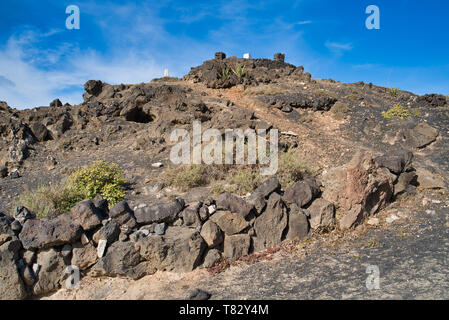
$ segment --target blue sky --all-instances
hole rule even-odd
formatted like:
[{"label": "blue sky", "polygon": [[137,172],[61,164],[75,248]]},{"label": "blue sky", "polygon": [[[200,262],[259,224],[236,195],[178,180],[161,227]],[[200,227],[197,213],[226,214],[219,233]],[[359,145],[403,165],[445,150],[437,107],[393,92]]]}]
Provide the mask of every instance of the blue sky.
[{"label": "blue sky", "polygon": [[[314,77],[335,79],[344,82],[364,81],[389,87],[397,87],[420,94],[429,93],[449,94],[449,0],[408,1],[404,0],[340,0],[252,1],[238,0],[216,1],[211,0],[169,1],[47,1],[17,0],[0,2],[0,98],[13,107],[24,108],[46,105],[55,98],[74,104],[82,102],[83,84],[90,79],[99,79],[113,84],[147,82],[162,75],[167,67],[171,75],[180,77],[205,60],[212,58],[215,51],[224,51],[229,55],[241,56],[248,51],[254,58],[271,58],[275,52],[285,52],[287,62],[305,67]],[[368,30],[365,26],[366,15],[365,10],[368,5],[377,5],[380,10],[380,30]],[[67,30],[64,24],[69,15],[65,13],[67,5],[77,5],[80,10],[80,30]]]}]

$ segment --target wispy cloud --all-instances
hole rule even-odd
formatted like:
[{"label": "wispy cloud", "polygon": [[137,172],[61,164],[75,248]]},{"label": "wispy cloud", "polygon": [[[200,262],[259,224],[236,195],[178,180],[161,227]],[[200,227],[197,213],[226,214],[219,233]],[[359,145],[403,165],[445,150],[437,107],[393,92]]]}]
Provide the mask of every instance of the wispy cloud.
[{"label": "wispy cloud", "polygon": [[326,47],[327,47],[332,50],[332,49],[346,51],[353,49],[353,47],[351,43],[344,43],[330,42],[328,41],[325,43]]},{"label": "wispy cloud", "polygon": [[299,21],[294,24],[298,25],[303,25],[310,24],[313,22],[310,20],[306,20],[302,21]]},{"label": "wispy cloud", "polygon": [[[68,102],[73,104],[82,102],[82,86],[88,79],[99,79],[112,83],[143,82],[162,75],[163,66],[156,66],[152,58],[129,50],[125,53],[109,57],[92,50],[84,51],[67,43],[61,45],[58,52],[46,49],[39,49],[40,37],[34,37],[28,32],[25,37],[29,40],[24,42],[22,36],[12,36],[4,47],[0,49],[0,100],[6,100],[10,106],[21,108],[28,108],[43,105],[48,105],[50,101],[58,97],[64,102]],[[46,66],[57,64],[58,68],[46,68]]]},{"label": "wispy cloud", "polygon": [[325,44],[326,47],[337,56],[341,56],[344,52],[349,51],[353,49],[353,47],[352,43],[340,43],[336,42],[326,41]]}]

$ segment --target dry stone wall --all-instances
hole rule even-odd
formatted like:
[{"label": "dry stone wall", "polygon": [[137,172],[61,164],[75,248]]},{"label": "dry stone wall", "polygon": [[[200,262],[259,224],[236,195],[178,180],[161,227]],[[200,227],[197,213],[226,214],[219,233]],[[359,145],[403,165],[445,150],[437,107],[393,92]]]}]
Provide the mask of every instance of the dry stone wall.
[{"label": "dry stone wall", "polygon": [[234,261],[253,252],[279,246],[284,240],[303,239],[307,237],[311,229],[336,226],[342,228],[351,228],[362,222],[366,217],[374,214],[401,193],[413,191],[416,174],[411,165],[413,156],[411,152],[399,150],[379,157],[366,153],[357,154],[349,164],[334,169],[319,178],[306,178],[284,189],[275,176],[269,177],[250,195],[244,198],[230,193],[224,193],[214,199],[210,197],[208,201],[187,203],[181,198],[162,204],[143,204],[131,209],[125,200],[108,210],[107,201],[98,196],[94,199],[80,202],[68,212],[54,217],[38,219],[24,207],[17,207],[13,217],[0,213],[0,296],[5,299],[22,299],[32,295],[43,295],[73,283],[73,269],[82,276],[121,276],[137,279],[157,271],[189,272],[198,267],[211,267],[223,259]]}]

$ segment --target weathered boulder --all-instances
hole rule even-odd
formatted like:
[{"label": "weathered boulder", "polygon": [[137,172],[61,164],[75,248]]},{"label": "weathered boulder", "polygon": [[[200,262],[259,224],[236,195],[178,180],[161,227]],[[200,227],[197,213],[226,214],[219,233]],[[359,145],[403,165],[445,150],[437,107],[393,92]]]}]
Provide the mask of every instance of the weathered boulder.
[{"label": "weathered boulder", "polygon": [[200,202],[195,202],[187,205],[187,206],[181,213],[183,220],[185,226],[200,226],[201,224],[201,220],[199,216],[199,211],[201,204]]},{"label": "weathered boulder", "polygon": [[22,248],[22,243],[15,237],[11,237],[11,240],[7,241],[3,244],[1,246],[3,251],[7,250],[8,251],[12,253],[13,253],[14,260],[18,260],[20,257],[19,252]]},{"label": "weathered boulder", "polygon": [[128,232],[132,232],[130,231],[137,226],[137,224],[134,216],[132,211],[129,207],[128,203],[126,201],[122,201],[118,203],[109,211],[109,215],[111,219],[121,226],[123,226],[128,229]]},{"label": "weathered boulder", "polygon": [[109,209],[109,204],[108,200],[103,198],[101,195],[96,195],[92,201],[97,209],[100,210],[102,216],[104,216],[108,215]]},{"label": "weathered boulder", "polygon": [[88,231],[101,225],[102,218],[101,214],[94,204],[91,200],[84,200],[73,207],[70,212],[74,220],[78,222],[85,231]]},{"label": "weathered boulder", "polygon": [[136,244],[136,248],[138,248],[142,257],[151,264],[151,266],[158,270],[174,271],[179,272],[187,272],[191,271],[200,264],[202,255],[206,247],[206,244],[198,232],[191,228],[179,227],[169,227],[164,236],[152,235],[140,240]]},{"label": "weathered boulder", "polygon": [[37,140],[41,142],[44,141],[51,140],[52,138],[51,133],[47,128],[46,126],[39,122],[33,122],[31,125],[31,129],[33,133]]},{"label": "weathered boulder", "polygon": [[95,244],[99,242],[99,240],[105,240],[108,242],[107,243],[111,244],[117,240],[120,234],[120,229],[118,223],[117,223],[113,220],[109,221],[107,221],[105,225],[98,230],[93,236],[92,238]]},{"label": "weathered boulder", "polygon": [[167,228],[167,224],[164,222],[160,223],[158,223],[154,225],[154,233],[157,235],[164,235]]},{"label": "weathered boulder", "polygon": [[275,55],[274,53],[274,57],[273,60],[276,61],[284,62],[285,58],[285,54],[281,53],[276,53]]},{"label": "weathered boulder", "polygon": [[153,273],[153,271],[150,267],[146,268],[143,265],[139,267],[141,260],[140,255],[133,242],[115,242],[107,249],[107,253],[92,267],[92,275],[122,276],[128,277],[134,279],[138,279],[147,274]]},{"label": "weathered boulder", "polygon": [[304,213],[302,209],[294,205],[293,205],[291,209],[289,214],[288,231],[286,237],[287,240],[301,240],[305,239],[308,235],[309,231],[309,223],[307,217]]},{"label": "weathered boulder", "polygon": [[400,149],[375,158],[374,160],[380,167],[384,167],[390,170],[394,174],[398,175],[410,167],[413,159],[413,154],[411,151]]},{"label": "weathered boulder", "polygon": [[97,251],[95,247],[91,244],[84,245],[80,243],[77,243],[72,246],[73,247],[72,252],[72,257],[71,264],[77,266],[81,271],[85,270],[95,264],[97,260]]},{"label": "weathered boulder", "polygon": [[416,102],[418,106],[427,107],[440,107],[445,106],[448,102],[447,103],[447,99],[444,95],[438,94],[426,94],[417,98]]},{"label": "weathered boulder", "polygon": [[55,99],[51,102],[50,102],[49,106],[53,108],[58,108],[63,106],[62,101],[61,103],[60,99],[56,98],[58,99]]},{"label": "weathered boulder", "polygon": [[211,207],[211,210],[209,210],[209,207],[204,205],[202,206],[201,206],[198,212],[199,217],[202,222],[206,221],[209,217],[210,213],[210,211],[214,211],[211,214],[215,213],[215,208],[213,206],[209,206]]},{"label": "weathered boulder", "polygon": [[134,214],[138,223],[145,224],[156,222],[173,222],[177,218],[179,213],[183,210],[185,204],[183,199],[176,199],[170,203],[158,204],[135,209]]},{"label": "weathered boulder", "polygon": [[48,130],[49,130],[52,137],[56,139],[62,137],[66,131],[67,131],[71,128],[73,124],[73,120],[70,113],[66,112],[59,116],[61,117],[54,124],[50,125],[47,126]]},{"label": "weathered boulder", "polygon": [[131,241],[136,242],[141,239],[148,236],[150,234],[149,230],[145,229],[140,230],[136,231],[129,235],[130,242]]},{"label": "weathered boulder", "polygon": [[264,242],[261,238],[259,241],[258,237],[254,236],[251,236],[252,248],[254,252],[258,252],[263,251],[266,249]]},{"label": "weathered boulder", "polygon": [[264,212],[255,220],[254,227],[258,240],[262,242],[265,247],[276,247],[281,243],[284,230],[287,226],[288,220],[287,212],[287,208],[278,193],[272,193],[268,200],[267,207]]},{"label": "weathered boulder", "polygon": [[0,212],[0,234],[7,234],[12,236],[15,235],[15,234],[11,228],[11,224],[14,220],[15,219],[11,217],[3,214],[3,213]]},{"label": "weathered boulder", "polygon": [[412,129],[405,130],[404,135],[407,144],[414,148],[419,148],[417,149],[423,148],[435,141],[439,134],[437,129],[434,128],[425,122],[421,122],[416,126]]},{"label": "weathered boulder", "polygon": [[308,209],[310,216],[310,225],[313,230],[319,227],[327,227],[331,226],[334,222],[335,218],[335,209],[333,203],[321,198],[319,198],[314,200]]},{"label": "weathered boulder", "polygon": [[200,234],[208,246],[210,248],[215,247],[219,245],[223,242],[223,234],[219,227],[213,221],[209,220],[202,225],[201,232]]},{"label": "weathered boulder", "polygon": [[416,188],[411,184],[416,184],[416,180],[417,176],[415,171],[408,171],[410,172],[405,172],[401,174],[398,178],[397,182],[394,185],[394,196],[396,196],[408,190],[413,190]]},{"label": "weathered boulder", "polygon": [[280,190],[281,186],[276,176],[272,176],[264,181],[260,186],[256,188],[252,194],[246,199],[247,202],[253,205],[259,215],[262,212],[266,205],[266,198],[272,193]]},{"label": "weathered boulder", "polygon": [[0,178],[4,178],[8,176],[8,171],[7,167],[3,166],[0,166]]},{"label": "weathered boulder", "polygon": [[224,231],[226,235],[231,235],[236,234],[241,232],[249,226],[249,222],[245,220],[246,219],[242,216],[238,214],[230,212],[231,211],[227,211],[216,220],[216,224],[220,227],[220,229]]},{"label": "weathered boulder", "polygon": [[226,54],[222,52],[216,52],[215,55],[215,59],[218,60],[222,60],[226,58]]},{"label": "weathered boulder", "polygon": [[23,252],[23,257],[22,257],[25,263],[25,264],[30,266],[34,263],[37,256],[35,251],[29,250],[27,250]]},{"label": "weathered boulder", "polygon": [[63,283],[64,280],[67,276],[65,272],[66,266],[63,259],[62,255],[53,248],[45,251],[38,252],[37,262],[36,262],[39,267],[37,274],[37,281],[33,288],[33,295],[40,295],[48,293],[59,289]]},{"label": "weathered boulder", "polygon": [[[274,107],[280,109],[285,112],[291,112],[294,108],[307,109],[311,109],[315,111],[322,110],[326,111],[330,110],[333,105],[337,102],[337,99],[333,97],[322,92],[320,94],[316,94],[312,92],[299,92],[297,93],[286,93],[275,95],[261,95],[259,98],[260,101],[264,103],[269,107]],[[306,74],[303,76],[307,77]]]},{"label": "weathered boulder", "polygon": [[14,220],[11,224],[11,229],[15,234],[19,234],[22,228],[22,227],[21,223],[18,220]]},{"label": "weathered boulder", "polygon": [[7,157],[8,162],[12,162],[12,163],[16,162],[19,163],[26,159],[28,156],[28,143],[24,140],[20,140],[14,139],[10,146],[8,150]]},{"label": "weathered boulder", "polygon": [[209,268],[214,266],[217,262],[221,261],[222,258],[221,253],[219,250],[215,249],[209,249],[206,253],[203,260],[204,260],[201,266],[201,267],[205,268]]},{"label": "weathered boulder", "polygon": [[247,202],[254,206],[255,211],[256,215],[258,215],[262,213],[266,206],[266,199],[261,194],[257,193],[253,193],[247,198],[246,199]]},{"label": "weathered boulder", "polygon": [[16,259],[17,253],[15,250],[11,250],[11,247],[8,242],[0,245],[0,299],[5,300],[17,300],[24,299],[27,294],[22,280],[20,276],[18,268],[16,264]]},{"label": "weathered boulder", "polygon": [[224,246],[224,250],[223,254],[225,258],[229,261],[234,261],[243,256],[248,255],[250,251],[251,239],[248,234],[238,234],[234,235],[225,237]]},{"label": "weathered boulder", "polygon": [[84,88],[86,92],[92,95],[97,95],[101,92],[103,85],[102,81],[98,80],[89,80],[84,84]]},{"label": "weathered boulder", "polygon": [[393,183],[390,174],[378,166],[373,157],[370,153],[359,152],[353,158],[349,164],[329,170],[329,172],[322,177],[322,183],[324,187],[322,198],[327,200],[335,204],[337,208],[337,218],[339,218],[340,228],[346,229],[354,226],[361,222],[365,217],[373,214],[386,205],[393,195]]},{"label": "weathered boulder", "polygon": [[445,189],[446,185],[444,179],[439,175],[430,171],[430,170],[423,168],[418,168],[416,169],[417,177],[417,181],[419,185],[420,188],[427,189]]},{"label": "weathered boulder", "polygon": [[258,194],[259,194],[265,198],[269,197],[273,192],[278,191],[280,190],[281,186],[277,177],[276,176],[272,176],[268,178],[263,182],[254,190],[253,194],[257,193]]},{"label": "weathered boulder", "polygon": [[286,190],[283,196],[283,200],[287,203],[294,203],[301,207],[305,206],[316,197],[320,194],[320,190],[315,180],[310,178],[306,179],[297,182]]},{"label": "weathered boulder", "polygon": [[76,241],[81,237],[82,229],[78,222],[74,221],[69,213],[65,213],[50,219],[31,219],[26,221],[19,235],[19,237],[25,249],[43,249]]},{"label": "weathered boulder", "polygon": [[245,218],[250,213],[254,206],[244,200],[236,195],[226,192],[219,196],[216,200],[217,209],[228,210],[232,212],[232,213],[236,213],[240,215]]},{"label": "weathered boulder", "polygon": [[215,222],[213,223],[217,223],[220,218],[228,212],[228,211],[221,210],[217,210],[212,216],[210,216],[209,220]]}]

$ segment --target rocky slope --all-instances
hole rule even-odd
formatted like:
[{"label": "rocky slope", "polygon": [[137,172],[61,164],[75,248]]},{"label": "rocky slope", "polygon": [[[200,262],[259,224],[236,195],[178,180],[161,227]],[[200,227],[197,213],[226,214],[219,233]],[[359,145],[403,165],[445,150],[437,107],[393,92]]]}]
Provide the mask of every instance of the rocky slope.
[{"label": "rocky slope", "polygon": [[[25,110],[11,109],[5,101],[0,103],[0,218],[1,296],[14,299],[46,294],[64,286],[68,276],[65,272],[67,265],[77,265],[83,276],[124,276],[135,279],[160,271],[186,272],[198,267],[214,267],[241,259],[251,253],[278,247],[286,241],[298,241],[312,236],[316,230],[328,229],[331,235],[363,225],[366,219],[384,211],[402,199],[418,199],[425,190],[437,190],[445,197],[449,164],[447,155],[449,127],[449,103],[447,97],[435,94],[419,96],[412,93],[363,83],[345,84],[332,80],[313,79],[303,68],[285,63],[283,54],[276,54],[274,59],[241,59],[217,53],[214,59],[194,68],[184,78],[162,78],[135,85],[111,85],[93,79],[85,83],[84,103],[73,106],[55,100],[49,106]],[[291,186],[282,186],[276,177],[268,178],[245,198],[227,193],[213,195],[208,185],[186,191],[174,190],[161,184],[160,173],[172,166],[169,159],[171,131],[175,128],[191,130],[194,119],[201,120],[203,129],[214,128],[221,130],[228,128],[279,129],[281,148],[296,148],[302,159],[314,169],[314,175],[302,178]],[[82,202],[65,214],[38,220],[25,208],[16,208],[18,196],[25,191],[63,180],[73,167],[90,165],[95,159],[115,162],[124,170],[128,185],[126,200],[109,209],[101,198]],[[390,116],[389,109],[399,105],[400,117]]]}]

